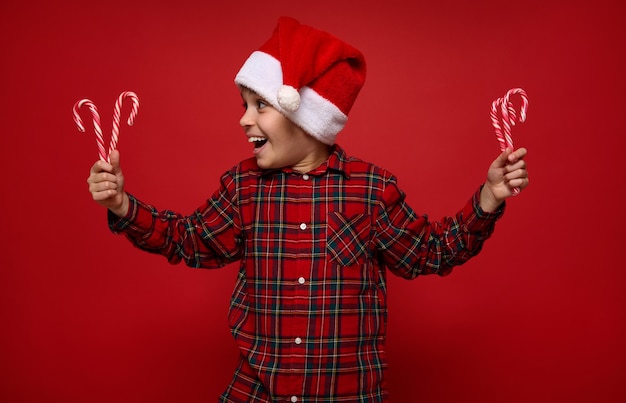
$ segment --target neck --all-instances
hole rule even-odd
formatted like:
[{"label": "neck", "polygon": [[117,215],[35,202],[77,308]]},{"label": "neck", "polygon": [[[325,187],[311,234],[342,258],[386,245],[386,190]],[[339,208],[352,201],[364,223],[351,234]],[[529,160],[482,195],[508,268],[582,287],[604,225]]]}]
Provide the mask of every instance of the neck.
[{"label": "neck", "polygon": [[318,144],[320,145],[307,155],[307,157],[298,163],[291,167],[294,171],[302,173],[310,172],[321,165],[327,160],[331,153],[331,148],[333,147],[320,143]]}]

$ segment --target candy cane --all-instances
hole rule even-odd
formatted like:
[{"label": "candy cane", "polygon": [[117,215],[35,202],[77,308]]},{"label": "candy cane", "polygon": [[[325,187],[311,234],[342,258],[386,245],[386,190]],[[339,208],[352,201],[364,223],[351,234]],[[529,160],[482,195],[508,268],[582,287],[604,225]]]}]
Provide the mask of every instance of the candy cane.
[{"label": "candy cane", "polygon": [[[520,88],[515,88],[508,91],[504,97],[496,99],[492,104],[490,115],[497,139],[500,144],[500,148],[503,152],[508,148],[514,149],[511,134],[511,129],[516,123],[517,113],[510,99],[511,96],[517,94],[522,98],[522,105],[520,109],[518,122],[523,123],[526,119],[526,113],[528,106],[528,100],[526,92]],[[513,188],[513,194],[516,195],[520,192],[520,188]],[[497,110],[500,109],[501,115],[501,125]]]},{"label": "candy cane", "polygon": [[73,109],[74,119],[79,131],[86,132],[79,114],[79,110],[83,105],[87,105],[91,111],[96,135],[97,139],[97,143],[100,159],[109,163],[109,158],[112,151],[117,148],[119,136],[119,131],[121,108],[124,99],[128,97],[132,99],[133,104],[130,116],[127,122],[129,126],[133,126],[139,107],[139,101],[137,95],[133,92],[127,91],[120,94],[115,104],[113,119],[113,128],[112,135],[109,146],[108,155],[106,152],[98,111],[94,103],[88,99],[84,99],[76,102]]},{"label": "candy cane", "polygon": [[108,157],[105,152],[104,141],[100,122],[100,118],[99,114],[95,105],[91,100],[87,99],[83,99],[75,103],[73,109],[74,121],[78,128],[81,133],[86,131],[81,118],[79,114],[79,110],[83,105],[87,105],[91,112],[93,121],[94,128],[96,136],[98,150],[100,159],[104,161],[108,161]]},{"label": "candy cane", "polygon": [[128,97],[131,98],[133,104],[131,112],[127,122],[130,127],[134,124],[134,120],[138,112],[139,104],[139,100],[137,96],[134,92],[126,91],[121,93],[117,100],[115,104],[114,110],[113,121],[113,127],[109,150],[109,154],[117,148],[118,141],[119,137],[119,132],[121,109],[124,99]]}]

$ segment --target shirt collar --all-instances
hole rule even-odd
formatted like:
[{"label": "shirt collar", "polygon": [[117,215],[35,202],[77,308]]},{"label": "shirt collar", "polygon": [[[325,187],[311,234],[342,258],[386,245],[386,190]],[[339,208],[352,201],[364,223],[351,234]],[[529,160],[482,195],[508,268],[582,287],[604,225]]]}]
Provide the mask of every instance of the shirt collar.
[{"label": "shirt collar", "polygon": [[[324,174],[328,171],[332,171],[342,173],[346,178],[350,178],[350,160],[343,149],[338,144],[334,144],[331,149],[331,153],[328,159],[318,167],[307,173],[310,175],[314,175],[319,176]],[[278,172],[291,173],[295,172],[292,168],[288,167],[287,168],[262,170],[262,175],[266,175]]]}]

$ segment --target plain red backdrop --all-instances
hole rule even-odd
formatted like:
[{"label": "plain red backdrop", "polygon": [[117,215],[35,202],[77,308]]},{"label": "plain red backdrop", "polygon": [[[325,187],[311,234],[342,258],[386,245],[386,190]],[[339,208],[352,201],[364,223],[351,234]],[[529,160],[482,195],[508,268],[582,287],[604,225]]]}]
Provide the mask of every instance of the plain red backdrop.
[{"label": "plain red backdrop", "polygon": [[212,402],[229,383],[238,353],[225,319],[238,266],[211,271],[169,265],[164,259],[139,252],[107,230],[104,210],[91,201],[85,181],[97,154],[93,132],[78,133],[71,119],[72,103],[89,96],[99,107],[108,131],[113,103],[121,90],[136,91],[142,104],[134,128],[122,127],[119,146],[129,191],[159,207],[189,212],[217,187],[219,174],[252,153],[238,125],[242,104],[232,80],[244,59],[269,36],[279,15],[289,15],[333,33],[365,52],[369,77],[338,142],[352,154],[377,163],[396,174],[413,207],[435,219],[455,212],[479,185],[498,149],[489,118],[490,102],[512,87],[523,86],[531,98],[527,123],[514,128],[515,143],[527,147],[532,184],[520,197],[513,199],[482,254],[446,278],[424,277],[410,283],[390,276],[388,338],[389,382],[392,401],[457,402],[614,402],[626,400],[625,298],[623,159],[624,134],[625,52],[624,9],[620,1],[432,2],[247,1],[132,1],[82,2],[3,0],[0,4],[1,231],[0,310],[0,400],[7,402]]}]

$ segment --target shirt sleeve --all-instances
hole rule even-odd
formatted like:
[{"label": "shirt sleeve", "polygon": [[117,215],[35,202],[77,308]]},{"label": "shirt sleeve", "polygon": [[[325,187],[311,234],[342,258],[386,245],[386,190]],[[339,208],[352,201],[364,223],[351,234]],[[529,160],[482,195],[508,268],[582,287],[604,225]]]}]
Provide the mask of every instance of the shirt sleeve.
[{"label": "shirt sleeve", "polygon": [[171,264],[175,264],[184,261],[188,266],[196,268],[218,268],[239,259],[241,252],[241,229],[237,204],[236,184],[231,175],[225,174],[222,178],[220,188],[203,205],[187,216],[168,210],[159,211],[153,206],[146,204],[129,194],[129,209],[126,217],[120,218],[108,211],[108,223],[112,232],[125,235],[133,245],[145,251],[165,256]]},{"label": "shirt sleeve", "polygon": [[480,252],[484,243],[492,233],[496,222],[504,213],[504,204],[495,212],[485,212],[480,207],[480,189],[477,190],[461,210],[454,217],[445,217],[439,222],[431,222],[426,215],[417,215],[405,201],[405,195],[392,179],[388,184],[383,193],[382,207],[376,219],[377,229],[376,239],[382,262],[395,274],[405,278],[411,279],[424,274],[448,275],[453,267],[462,264]]}]

